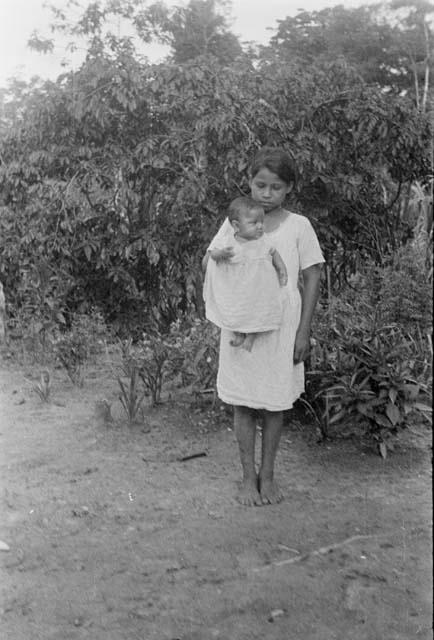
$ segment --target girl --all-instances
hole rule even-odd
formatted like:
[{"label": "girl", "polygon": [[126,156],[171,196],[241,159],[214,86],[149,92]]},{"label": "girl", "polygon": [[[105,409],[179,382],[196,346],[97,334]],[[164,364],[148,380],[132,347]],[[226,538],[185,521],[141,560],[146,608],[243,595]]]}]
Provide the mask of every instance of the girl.
[{"label": "girl", "polygon": [[[283,411],[290,408],[304,390],[304,377],[303,362],[309,351],[310,326],[319,292],[321,265],[324,261],[315,232],[307,218],[282,208],[285,199],[293,187],[295,178],[290,157],[281,149],[265,147],[257,153],[251,164],[249,185],[252,199],[260,203],[265,212],[264,231],[283,259],[288,273],[288,281],[283,298],[283,320],[279,329],[256,336],[254,349],[250,352],[244,349],[234,349],[230,343],[232,332],[222,329],[221,334],[217,390],[221,400],[234,406],[234,429],[238,444],[243,476],[237,498],[240,503],[246,505],[275,504],[284,497],[274,479],[274,465],[282,429]],[[256,471],[255,458],[256,414],[259,409],[263,414],[262,447],[260,469]],[[226,219],[213,241],[226,237],[230,223]],[[220,253],[219,260],[229,259],[232,254],[231,246],[225,246]],[[303,278],[303,290],[301,295],[297,285],[300,270]],[[205,269],[210,256],[208,251],[203,262]]]}]

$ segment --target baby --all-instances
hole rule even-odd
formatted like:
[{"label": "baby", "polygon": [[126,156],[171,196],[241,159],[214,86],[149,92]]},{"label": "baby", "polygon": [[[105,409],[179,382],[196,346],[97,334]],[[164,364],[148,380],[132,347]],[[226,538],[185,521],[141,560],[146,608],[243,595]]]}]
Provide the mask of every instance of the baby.
[{"label": "baby", "polygon": [[251,351],[257,333],[274,330],[280,326],[282,314],[282,303],[279,287],[287,285],[287,270],[281,256],[264,235],[264,219],[265,215],[263,207],[249,197],[238,197],[230,205],[228,211],[228,224],[222,226],[223,233],[217,234],[211,243],[208,251],[210,259],[207,264],[204,287],[206,317],[219,327],[233,331],[234,335],[230,345]]}]

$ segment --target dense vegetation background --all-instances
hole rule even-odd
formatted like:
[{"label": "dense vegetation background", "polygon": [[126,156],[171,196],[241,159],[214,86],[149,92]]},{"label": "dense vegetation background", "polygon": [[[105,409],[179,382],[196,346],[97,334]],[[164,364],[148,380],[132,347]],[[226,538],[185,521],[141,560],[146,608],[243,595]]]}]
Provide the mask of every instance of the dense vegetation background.
[{"label": "dense vegetation background", "polygon": [[[0,277],[7,295],[11,329],[45,342],[48,336],[73,330],[79,317],[98,317],[122,337],[175,333],[178,346],[180,317],[190,326],[203,316],[200,263],[205,247],[223,219],[225,206],[234,195],[248,191],[246,166],[257,148],[265,144],[284,146],[293,157],[299,179],[290,206],[311,218],[325,253],[327,266],[312,362],[309,408],[315,412],[315,399],[327,397],[327,422],[353,413],[376,429],[395,430],[430,388],[432,245],[433,92],[430,83],[434,67],[433,3],[402,0],[350,9],[341,6],[297,15],[278,22],[267,46],[240,43],[230,30],[223,5],[216,0],[191,0],[186,6],[172,8],[139,0],[103,0],[88,4],[73,22],[67,11],[53,10],[53,29],[86,46],[87,53],[82,66],[51,81],[12,82],[0,94]],[[140,53],[142,44],[156,40],[170,45],[170,55],[160,64],[152,64]],[[34,34],[29,44],[41,52],[51,50],[54,41]],[[130,36],[119,37],[110,29],[114,19],[129,25]],[[385,361],[398,348],[392,363]]]}]

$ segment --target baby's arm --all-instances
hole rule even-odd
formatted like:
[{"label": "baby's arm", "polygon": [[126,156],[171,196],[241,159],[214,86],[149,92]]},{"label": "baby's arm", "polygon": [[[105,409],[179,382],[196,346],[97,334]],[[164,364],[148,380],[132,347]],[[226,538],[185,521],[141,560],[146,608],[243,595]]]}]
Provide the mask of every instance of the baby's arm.
[{"label": "baby's arm", "polygon": [[211,258],[217,262],[227,261],[234,256],[234,248],[231,246],[226,246],[226,247],[210,249],[209,253]]},{"label": "baby's arm", "polygon": [[280,285],[280,286],[284,286],[287,284],[288,280],[287,270],[284,262],[278,251],[274,249],[271,251],[272,257],[272,263],[277,273]]},{"label": "baby's arm", "polygon": [[220,262],[229,260],[234,254],[233,247],[230,246],[231,239],[233,238],[233,230],[227,218],[226,218],[216,235],[211,242],[205,255],[202,261],[202,267],[203,271],[206,271],[207,264],[210,257],[218,263]]},{"label": "baby's arm", "polygon": [[206,271],[207,266],[209,258],[211,258],[218,263],[226,261],[233,257],[234,253],[234,247],[229,246],[222,248],[218,248],[208,249],[202,261],[202,267],[203,271]]}]

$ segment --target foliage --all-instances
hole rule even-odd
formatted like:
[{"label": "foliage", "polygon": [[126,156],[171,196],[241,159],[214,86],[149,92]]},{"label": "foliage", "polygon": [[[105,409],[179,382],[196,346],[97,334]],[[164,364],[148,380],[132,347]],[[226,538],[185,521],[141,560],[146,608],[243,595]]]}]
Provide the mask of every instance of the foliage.
[{"label": "foliage", "polygon": [[124,370],[130,372],[127,377],[132,379],[131,371],[136,372],[142,382],[146,394],[150,396],[152,404],[158,404],[161,400],[161,394],[164,386],[168,389],[174,389],[193,394],[207,393],[214,390],[218,358],[218,344],[219,334],[218,330],[205,320],[181,318],[172,324],[167,332],[161,335],[156,329],[143,334],[142,338],[133,343],[131,339],[124,343],[123,354]]},{"label": "foliage", "polygon": [[[381,263],[412,234],[411,224],[400,215],[400,195],[415,178],[424,183],[430,171],[430,122],[405,96],[391,95],[361,80],[359,70],[342,57],[314,56],[308,66],[304,57],[282,62],[277,56],[254,58],[241,52],[222,60],[212,47],[196,55],[181,55],[181,39],[199,37],[195,20],[204,21],[212,37],[228,33],[217,2],[193,0],[185,9],[170,11],[158,4],[149,6],[138,0],[93,2],[75,23],[59,11],[56,16],[57,28],[87,42],[87,56],[79,70],[61,75],[56,82],[14,83],[3,96],[2,135],[0,146],[0,272],[13,317],[22,309],[49,331],[68,322],[69,315],[97,306],[122,337],[132,334],[135,338],[156,325],[163,334],[181,314],[203,315],[201,259],[206,246],[223,219],[226,206],[233,196],[248,191],[247,163],[262,144],[282,145],[291,153],[299,176],[292,206],[312,219],[330,267],[332,284],[337,291],[367,258]],[[143,44],[158,36],[174,43],[172,56],[160,64],[150,64],[138,53],[133,37],[117,37],[107,26],[114,17],[128,21]]]},{"label": "foliage", "polygon": [[157,333],[151,333],[149,334],[144,334],[143,339],[138,343],[139,355],[139,367],[138,372],[146,390],[150,393],[153,405],[159,403],[161,399],[161,393],[164,381],[168,380],[173,371],[172,367],[173,361],[177,355],[173,341],[170,336],[162,336]]},{"label": "foliage", "polygon": [[129,340],[122,345],[122,372],[124,380],[119,375],[117,379],[120,388],[119,399],[125,411],[130,425],[135,423],[138,418],[146,392],[139,388],[139,370],[138,365],[132,350],[132,342]]},{"label": "foliage", "polygon": [[77,314],[73,316],[70,328],[60,333],[56,334],[53,341],[55,356],[64,368],[71,381],[78,386],[82,386],[84,381],[84,366],[87,361],[101,353],[105,340],[109,335],[105,322],[99,312],[94,310],[92,315],[82,314]]},{"label": "foliage", "polygon": [[299,10],[297,14],[278,21],[278,26],[267,47],[263,47],[262,56],[267,59],[278,59],[281,64],[298,60],[314,65],[318,60],[330,61],[340,58],[356,69],[360,76],[369,84],[373,83],[395,93],[405,92],[411,96],[418,108],[425,110],[429,94],[429,77],[434,71],[433,58],[434,35],[432,30],[433,4],[424,0],[394,0],[393,2],[364,5],[354,8],[346,8],[341,5],[316,11]]},{"label": "foliage", "polygon": [[229,31],[225,17],[218,9],[222,9],[222,3],[215,0],[191,0],[186,7],[176,6],[171,10],[162,3],[153,4],[147,12],[141,14],[141,25],[145,17],[147,26],[151,24],[154,32],[158,39],[171,47],[174,63],[184,63],[200,56],[211,55],[221,63],[228,64],[241,54],[242,50],[237,38]]},{"label": "foliage", "polygon": [[179,370],[177,384],[183,390],[195,394],[201,394],[215,391],[215,383],[217,374],[220,330],[208,321],[196,318],[188,323],[176,323],[176,329],[179,334],[178,347],[182,357],[182,365]]},{"label": "foliage", "polygon": [[[381,453],[385,456],[387,441],[411,420],[429,417],[432,376],[432,345],[431,341],[432,313],[429,301],[431,288],[424,279],[423,271],[414,268],[411,260],[401,259],[381,270],[374,266],[352,281],[352,287],[339,297],[330,299],[329,308],[316,316],[315,341],[310,370],[307,375],[308,401],[322,413],[327,426],[338,429],[341,434],[365,434],[381,445]],[[401,253],[408,258],[412,255],[411,246]],[[401,283],[401,293],[396,286],[397,282]]]},{"label": "foliage", "polygon": [[377,309],[384,322],[396,324],[409,334],[414,336],[421,332],[426,335],[432,327],[432,317],[433,299],[431,283],[423,250],[419,252],[419,245],[414,246],[409,243],[397,251],[383,268],[374,267],[370,276],[370,282],[377,297]]},{"label": "foliage", "polygon": [[41,372],[39,382],[34,384],[33,389],[37,394],[42,401],[47,403],[50,401],[51,389],[51,384],[49,371],[45,370]]},{"label": "foliage", "polygon": [[[3,201],[1,218],[0,272],[14,307],[22,305],[31,292],[25,291],[23,268],[34,272],[43,258],[49,266],[49,287],[37,304],[46,308],[49,300],[56,301],[49,318],[98,304],[110,321],[117,320],[118,326],[144,328],[155,319],[163,330],[183,312],[202,309],[200,260],[207,243],[222,220],[225,205],[236,192],[247,191],[246,166],[250,155],[263,143],[281,144],[289,148],[299,169],[298,208],[312,215],[335,278],[356,268],[358,256],[380,258],[410,232],[393,209],[394,198],[405,182],[426,171],[424,149],[426,132],[424,120],[402,102],[390,100],[366,87],[355,86],[350,74],[337,65],[322,69],[279,69],[271,77],[255,76],[249,62],[239,62],[217,74],[217,62],[137,68],[137,64],[99,59],[87,63],[73,78],[63,78],[63,84],[47,87],[39,99],[37,121],[26,113],[18,148],[14,132],[3,143],[0,173]],[[384,202],[384,175],[395,181],[390,197]]]}]

